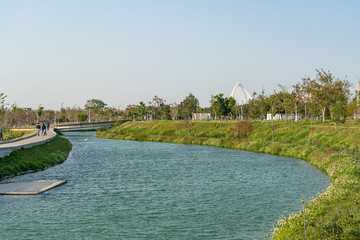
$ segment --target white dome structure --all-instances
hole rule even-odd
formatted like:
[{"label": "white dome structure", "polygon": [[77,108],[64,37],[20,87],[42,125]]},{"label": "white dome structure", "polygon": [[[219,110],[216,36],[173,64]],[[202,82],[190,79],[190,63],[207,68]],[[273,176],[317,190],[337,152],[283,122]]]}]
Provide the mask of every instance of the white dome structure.
[{"label": "white dome structure", "polygon": [[233,97],[235,100],[237,105],[241,105],[246,104],[251,100],[252,100],[252,98],[251,96],[241,84],[240,82],[236,84],[231,94],[230,93],[230,97]]}]

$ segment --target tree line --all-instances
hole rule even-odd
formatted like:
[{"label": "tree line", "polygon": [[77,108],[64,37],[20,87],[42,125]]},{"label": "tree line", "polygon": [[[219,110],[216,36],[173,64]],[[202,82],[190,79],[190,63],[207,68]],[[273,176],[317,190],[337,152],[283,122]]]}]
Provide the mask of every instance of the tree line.
[{"label": "tree line", "polygon": [[253,99],[241,106],[236,105],[235,99],[231,97],[226,97],[221,93],[210,97],[210,107],[201,108],[198,99],[190,92],[181,103],[167,103],[166,100],[156,95],[146,103],[142,101],[138,104],[129,105],[124,109],[109,107],[100,99],[89,99],[83,108],[79,107],[61,107],[60,111],[46,110],[40,104],[38,109],[20,108],[14,104],[10,106],[6,104],[6,93],[0,93],[0,134],[6,128],[29,125],[33,126],[39,121],[48,121],[54,123],[97,121],[102,121],[122,119],[143,120],[191,120],[193,113],[209,113],[213,119],[229,119],[244,118],[263,120],[269,117],[273,120],[276,115],[280,116],[282,120],[288,121],[295,120],[311,120],[318,119],[322,121],[331,120],[337,124],[348,119],[358,120],[359,107],[357,94],[352,96],[349,89],[351,84],[345,79],[336,78],[328,71],[317,70],[315,79],[303,78],[295,85],[291,87],[278,84],[279,90],[267,95],[263,89],[258,95],[255,91],[252,95]]}]

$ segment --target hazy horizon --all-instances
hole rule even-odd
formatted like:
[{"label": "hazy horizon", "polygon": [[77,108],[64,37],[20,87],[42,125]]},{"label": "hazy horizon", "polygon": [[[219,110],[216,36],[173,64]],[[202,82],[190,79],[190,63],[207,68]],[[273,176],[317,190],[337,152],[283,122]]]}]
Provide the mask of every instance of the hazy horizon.
[{"label": "hazy horizon", "polygon": [[202,0],[194,1],[161,1],[157,0],[141,1],[4,1],[0,1],[0,91],[7,95],[6,103],[37,109],[40,103],[47,109],[59,110],[62,103],[64,107],[84,106],[88,99],[100,99],[110,106],[123,109],[126,105],[150,102],[155,94],[170,103],[181,102],[190,92],[197,97],[202,107],[209,106],[210,96],[222,93],[228,96],[239,81],[251,95],[254,91],[260,93],[263,87],[268,94],[279,89],[277,84],[292,86],[306,76],[314,78],[317,69],[329,70],[337,78],[346,78],[355,86],[360,72],[360,34],[358,30],[360,2],[356,1],[223,1]]}]

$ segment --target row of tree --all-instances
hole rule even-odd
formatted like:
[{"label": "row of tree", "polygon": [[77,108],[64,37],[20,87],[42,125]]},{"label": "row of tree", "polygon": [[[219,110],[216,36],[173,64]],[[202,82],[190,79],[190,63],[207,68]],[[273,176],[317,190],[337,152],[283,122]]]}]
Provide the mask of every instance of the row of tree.
[{"label": "row of tree", "polygon": [[246,113],[253,119],[265,119],[265,114],[270,113],[273,117],[276,114],[282,114],[285,121],[291,119],[321,119],[324,123],[327,118],[337,123],[345,121],[347,117],[357,119],[358,107],[358,99],[357,94],[351,99],[350,89],[350,84],[346,79],[342,80],[336,78],[329,72],[322,70],[317,70],[316,79],[304,78],[294,86],[290,93],[286,86],[279,85],[280,91],[267,96],[263,93],[258,95],[254,92],[254,98],[246,106]]},{"label": "row of tree", "polygon": [[170,120],[168,119],[178,120],[191,119],[194,113],[210,113],[213,119],[232,119],[245,116],[251,119],[267,119],[270,115],[272,118],[278,114],[286,121],[290,120],[311,119],[320,119],[323,121],[330,119],[337,123],[345,121],[348,117],[357,119],[358,107],[358,97],[351,98],[350,89],[349,91],[350,84],[346,79],[342,80],[336,78],[329,72],[322,70],[318,70],[315,79],[304,78],[297,84],[291,88],[281,85],[279,91],[274,91],[272,94],[266,95],[264,90],[259,94],[253,92],[253,99],[241,106],[236,105],[235,99],[231,97],[226,97],[222,94],[211,96],[210,103],[210,107],[204,108],[200,108],[198,99],[191,93],[179,104],[173,103],[167,104],[166,101],[158,96],[154,96],[152,100],[147,103],[143,102],[127,106],[124,110],[108,107],[102,100],[96,99],[88,100],[83,108],[77,107],[61,107],[60,111],[46,110],[40,105],[37,110],[26,109],[22,109],[14,105],[9,107],[5,103],[6,95],[0,92],[0,123],[1,131],[5,127],[32,125],[39,121],[46,121],[59,123],[64,122],[77,122],[111,120],[122,119],[145,120]]}]

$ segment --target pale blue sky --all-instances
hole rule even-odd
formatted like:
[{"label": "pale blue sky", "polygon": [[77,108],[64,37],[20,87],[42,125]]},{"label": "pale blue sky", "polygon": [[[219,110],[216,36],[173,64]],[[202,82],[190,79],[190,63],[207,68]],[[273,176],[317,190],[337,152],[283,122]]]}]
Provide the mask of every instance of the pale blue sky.
[{"label": "pale blue sky", "polygon": [[65,107],[84,106],[87,99],[97,98],[114,107],[150,101],[155,94],[171,103],[181,101],[191,92],[199,99],[201,106],[209,106],[210,97],[219,93],[229,95],[236,83],[240,81],[249,93],[261,92],[262,88],[268,93],[278,89],[277,84],[292,86],[306,76],[315,77],[315,68],[329,70],[337,77],[342,78],[347,75],[349,81],[355,84],[360,73],[360,1],[275,1],[185,0],[173,1],[145,0],[109,1],[103,0],[33,1],[0,0],[0,91],[8,95],[7,101],[10,105],[16,102],[18,106],[36,108],[41,104],[48,109],[59,109],[63,101]]}]

